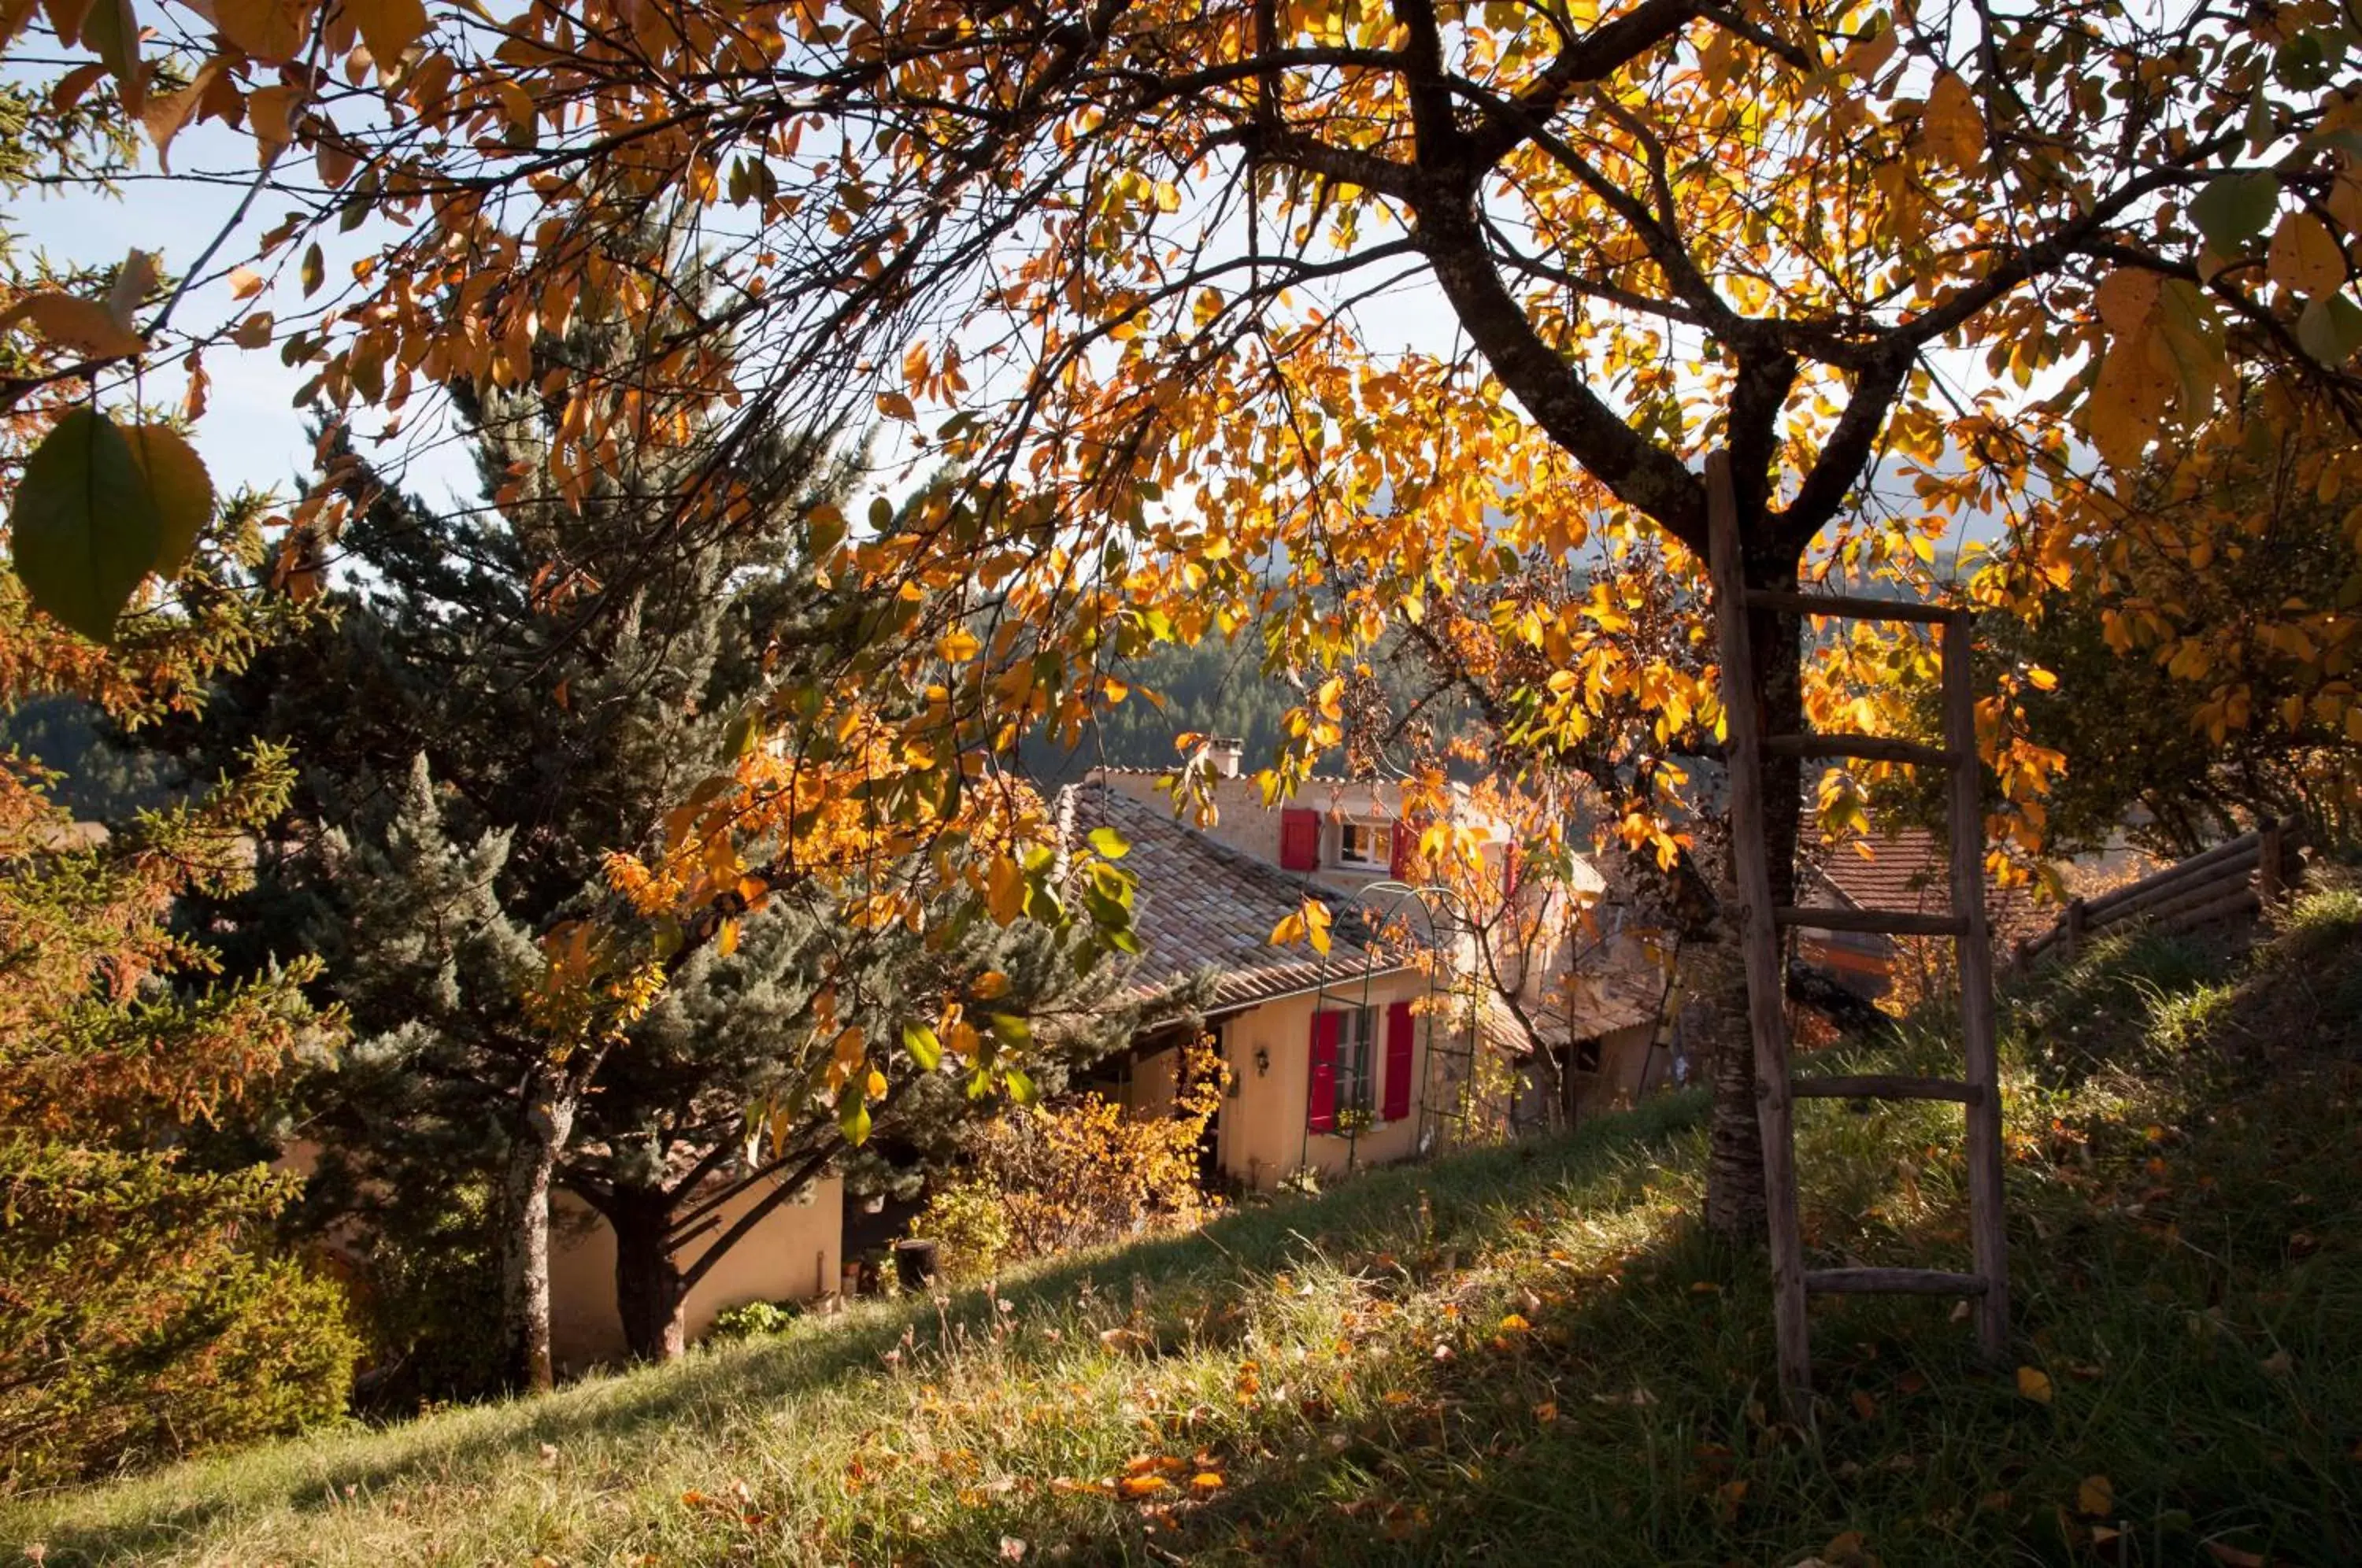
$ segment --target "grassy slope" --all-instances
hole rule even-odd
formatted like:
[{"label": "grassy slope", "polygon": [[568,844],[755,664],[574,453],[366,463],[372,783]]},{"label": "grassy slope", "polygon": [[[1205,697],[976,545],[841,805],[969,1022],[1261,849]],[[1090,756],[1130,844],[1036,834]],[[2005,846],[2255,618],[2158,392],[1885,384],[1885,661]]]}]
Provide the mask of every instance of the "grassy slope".
[{"label": "grassy slope", "polygon": [[[1941,1301],[1838,1302],[1816,1309],[1822,1412],[1817,1447],[1764,1409],[1769,1300],[1761,1274],[1718,1256],[1682,1221],[1696,1202],[1700,1103],[1674,1097],[1551,1143],[1378,1174],[1319,1199],[1236,1215],[1202,1235],[1069,1261],[947,1307],[903,1302],[523,1405],[480,1408],[235,1456],[0,1513],[0,1546],[43,1543],[49,1562],[2340,1562],[2362,1555],[2362,1177],[2353,1107],[2362,1082],[2362,899],[2321,895],[2276,946],[2229,970],[2169,946],[2114,947],[2018,1004],[2011,1182],[2021,1362],[2047,1383],[1981,1370]],[[1957,1109],[1812,1106],[1805,1131],[1811,1242],[1829,1258],[1959,1264]],[[1889,1055],[1929,1066],[1942,1050],[1926,1041]]]}]

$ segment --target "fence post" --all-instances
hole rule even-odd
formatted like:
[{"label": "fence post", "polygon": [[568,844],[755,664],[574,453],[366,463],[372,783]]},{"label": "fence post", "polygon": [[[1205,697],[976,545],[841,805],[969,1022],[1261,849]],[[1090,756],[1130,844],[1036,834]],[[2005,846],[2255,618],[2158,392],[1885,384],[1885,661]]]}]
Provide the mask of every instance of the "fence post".
[{"label": "fence post", "polygon": [[2263,824],[2259,830],[2256,892],[2259,908],[2268,913],[2279,903],[2283,892],[2283,822],[2279,819],[2274,819]]},{"label": "fence post", "polygon": [[2064,957],[2070,964],[2079,956],[2082,944],[2086,920],[2086,903],[2081,898],[2071,900],[2066,909],[2061,933]]}]

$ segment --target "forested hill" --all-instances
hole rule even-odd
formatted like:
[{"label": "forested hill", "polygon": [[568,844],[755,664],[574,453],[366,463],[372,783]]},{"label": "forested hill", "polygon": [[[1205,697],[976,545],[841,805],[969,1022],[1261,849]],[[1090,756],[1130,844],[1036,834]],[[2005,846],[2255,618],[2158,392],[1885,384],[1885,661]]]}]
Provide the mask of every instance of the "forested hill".
[{"label": "forested hill", "polygon": [[[1231,642],[1209,639],[1194,646],[1166,646],[1112,671],[1134,689],[1130,698],[1089,726],[1078,746],[1067,751],[1040,734],[1028,737],[1020,753],[1026,772],[1046,786],[1071,780],[1096,765],[1166,768],[1181,760],[1173,742],[1178,734],[1192,734],[1240,737],[1245,744],[1245,766],[1250,769],[1267,764],[1280,746],[1284,714],[1303,701],[1303,693],[1285,679],[1265,675],[1262,667],[1262,643],[1251,628]],[[1423,671],[1380,653],[1371,663],[1397,716],[1427,691]],[[1446,738],[1466,720],[1460,707],[1439,699],[1427,704],[1420,713]],[[1323,758],[1323,768],[1342,767],[1341,752]]]}]

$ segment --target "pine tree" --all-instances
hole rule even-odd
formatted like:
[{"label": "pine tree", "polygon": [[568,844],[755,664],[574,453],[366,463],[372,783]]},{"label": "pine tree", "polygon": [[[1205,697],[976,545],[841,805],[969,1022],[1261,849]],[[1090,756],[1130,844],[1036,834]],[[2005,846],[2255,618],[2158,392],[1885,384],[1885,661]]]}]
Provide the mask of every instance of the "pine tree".
[{"label": "pine tree", "polygon": [[[553,1189],[571,1191],[609,1220],[618,1240],[618,1304],[635,1354],[678,1354],[686,1292],[768,1212],[849,1154],[832,1113],[808,1092],[828,1066],[809,1007],[825,960],[862,977],[836,1014],[892,1036],[898,1000],[988,969],[1009,977],[1009,1013],[1083,1016],[1105,983],[1083,980],[1065,938],[986,928],[946,939],[844,929],[833,899],[778,887],[729,954],[702,947],[671,975],[655,1006],[619,1038],[569,1049],[547,1037],[522,1001],[545,966],[544,939],[616,911],[602,869],[608,853],[646,849],[696,783],[721,766],[738,714],[769,686],[822,669],[864,626],[858,611],[816,581],[800,553],[809,511],[843,491],[856,454],[834,454],[828,434],[782,436],[733,463],[731,480],[756,501],[723,537],[687,539],[667,532],[684,489],[714,480],[695,438],[619,451],[579,508],[549,492],[550,414],[531,392],[462,394],[474,431],[484,506],[444,511],[381,487],[353,452],[331,439],[329,461],[362,507],[338,547],[355,564],[336,631],[243,687],[243,713],[197,744],[216,747],[241,728],[291,743],[305,771],[303,834],[244,911],[249,963],[296,950],[317,952],[358,1034],[348,1067],[320,1086],[321,1205],[361,1211],[395,1238],[447,1232],[447,1217],[491,1202],[502,1283],[504,1375],[528,1386],[547,1383],[547,1210]],[[877,1127],[877,1143],[921,1154],[970,1103],[959,1085],[911,1073]],[[611,327],[589,318],[542,348],[553,363],[618,359]],[[712,1222],[722,1202],[767,1182],[756,1208],[724,1228]],[[750,1139],[749,1107],[767,1109]]]}]

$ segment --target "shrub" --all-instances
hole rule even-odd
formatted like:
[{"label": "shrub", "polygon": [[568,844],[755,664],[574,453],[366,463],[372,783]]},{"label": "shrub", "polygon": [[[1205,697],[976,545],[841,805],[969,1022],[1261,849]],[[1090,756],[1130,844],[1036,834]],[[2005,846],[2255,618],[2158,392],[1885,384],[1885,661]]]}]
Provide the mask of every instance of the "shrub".
[{"label": "shrub", "polygon": [[1198,1179],[1199,1146],[1220,1099],[1223,1070],[1209,1042],[1201,1039],[1183,1048],[1171,1115],[1138,1115],[1094,1093],[1069,1097],[1033,1110],[974,1124],[961,1133],[962,1174],[936,1188],[911,1231],[939,1242],[946,1272],[967,1276],[990,1273],[1004,1264],[1119,1241],[1153,1230],[1201,1224],[1220,1205]]},{"label": "shrub", "polygon": [[804,1313],[800,1304],[791,1300],[775,1301],[756,1300],[725,1309],[717,1314],[707,1335],[712,1342],[726,1342],[784,1333]]},{"label": "shrub", "polygon": [[339,1416],[359,1350],[338,1285],[292,1259],[256,1252],[245,1232],[289,1195],[290,1179],[264,1170],[192,1176],[159,1157],[46,1148],[19,1138],[0,1144],[0,1297],[10,1304],[0,1319],[0,1491],[67,1482],[166,1461],[211,1447],[284,1435]]}]

